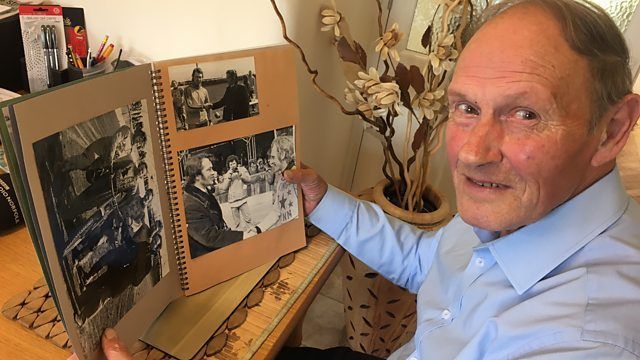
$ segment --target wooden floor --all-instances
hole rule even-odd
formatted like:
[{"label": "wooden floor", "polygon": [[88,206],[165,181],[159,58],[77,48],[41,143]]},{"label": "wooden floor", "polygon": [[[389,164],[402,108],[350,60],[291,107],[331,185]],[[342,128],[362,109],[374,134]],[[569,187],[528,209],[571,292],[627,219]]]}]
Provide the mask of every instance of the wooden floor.
[{"label": "wooden floor", "polygon": [[622,181],[629,194],[635,198],[640,203],[640,125],[637,125],[631,135],[627,144],[618,158],[618,164],[622,177]]}]

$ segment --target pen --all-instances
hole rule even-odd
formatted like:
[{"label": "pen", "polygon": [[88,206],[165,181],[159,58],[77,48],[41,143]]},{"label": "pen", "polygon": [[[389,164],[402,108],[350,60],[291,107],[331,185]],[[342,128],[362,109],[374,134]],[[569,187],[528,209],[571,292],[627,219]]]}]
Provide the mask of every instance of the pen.
[{"label": "pen", "polygon": [[84,68],[83,64],[80,58],[75,52],[73,49],[74,48],[71,48],[72,54],[74,58],[74,63],[77,65],[75,66],[81,69]]},{"label": "pen", "polygon": [[86,68],[89,69],[91,68],[91,49],[89,46],[86,59],[87,64]]},{"label": "pen", "polygon": [[59,60],[57,44],[57,40],[56,29],[55,25],[54,25],[49,26],[49,27],[51,39],[50,43],[50,47],[52,62],[52,69],[56,71],[59,71]]},{"label": "pen", "polygon": [[107,42],[110,36],[106,35],[105,36],[96,54],[95,53],[95,58],[98,59],[101,57],[102,52],[105,48]]},{"label": "pen", "polygon": [[121,57],[122,53],[122,47],[119,51],[118,56],[116,60],[115,65],[113,69],[114,72],[118,67]]},{"label": "pen", "polygon": [[67,58],[67,62],[72,65],[75,66],[76,66],[75,61],[71,52],[71,46],[67,46],[67,48],[65,54]]},{"label": "pen", "polygon": [[52,32],[50,26],[45,26],[46,46],[47,44],[49,59],[49,67],[52,71],[54,68],[54,55],[52,43],[53,40],[51,34]]},{"label": "pen", "polygon": [[50,71],[51,73],[50,54],[48,39],[47,34],[47,29],[45,25],[41,25],[41,32],[42,42],[41,40],[43,50],[44,58],[46,66],[46,80],[49,87],[51,85],[50,76],[51,78]]},{"label": "pen", "polygon": [[98,62],[100,62],[107,59],[110,55],[114,48],[114,44],[110,44],[98,60]]},{"label": "pen", "polygon": [[76,67],[79,67],[76,60],[75,54],[71,45],[68,45],[67,48],[68,57],[70,57],[71,64]]}]

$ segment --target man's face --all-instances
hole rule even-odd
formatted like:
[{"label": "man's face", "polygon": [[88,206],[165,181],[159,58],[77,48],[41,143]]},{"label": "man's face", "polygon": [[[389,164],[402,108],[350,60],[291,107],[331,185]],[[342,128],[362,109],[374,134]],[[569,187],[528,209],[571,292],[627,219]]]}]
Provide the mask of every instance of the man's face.
[{"label": "man's face", "polygon": [[202,186],[210,186],[214,184],[215,171],[210,160],[206,158],[202,158],[202,167],[201,174],[196,178]]},{"label": "man's face", "polygon": [[198,87],[201,85],[203,78],[203,74],[199,72],[195,72],[192,77],[193,86]]},{"label": "man's face", "polygon": [[238,165],[236,161],[234,160],[233,160],[229,162],[229,169],[233,171],[235,171],[237,169]]},{"label": "man's face", "polygon": [[526,5],[511,9],[486,24],[469,43],[461,55],[449,89],[450,116],[447,128],[447,152],[456,191],[458,209],[463,219],[469,224],[493,231],[512,231],[538,220],[556,207],[583,190],[594,180],[590,161],[598,146],[598,136],[588,133],[588,123],[591,116],[590,77],[586,61],[573,52],[563,38],[560,26],[556,24],[551,15],[539,9]]},{"label": "man's face", "polygon": [[280,160],[280,154],[278,149],[276,146],[272,146],[270,151],[269,158],[268,162],[272,169],[278,171],[284,171],[286,168],[287,164],[284,160]]}]

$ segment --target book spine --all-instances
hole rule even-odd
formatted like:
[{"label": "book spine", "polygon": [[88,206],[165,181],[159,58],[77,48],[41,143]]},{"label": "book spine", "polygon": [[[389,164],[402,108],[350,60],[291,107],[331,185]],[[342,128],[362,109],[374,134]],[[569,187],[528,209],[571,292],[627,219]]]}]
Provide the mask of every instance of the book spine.
[{"label": "book spine", "polygon": [[161,70],[157,69],[151,73],[153,88],[154,105],[158,121],[157,124],[160,141],[167,192],[169,198],[171,225],[172,233],[174,241],[174,248],[179,271],[180,284],[183,291],[189,290],[189,280],[185,265],[186,257],[186,251],[182,232],[180,224],[181,223],[180,214],[178,206],[178,188],[174,172],[173,161],[167,123],[165,101],[162,91],[162,77]]}]

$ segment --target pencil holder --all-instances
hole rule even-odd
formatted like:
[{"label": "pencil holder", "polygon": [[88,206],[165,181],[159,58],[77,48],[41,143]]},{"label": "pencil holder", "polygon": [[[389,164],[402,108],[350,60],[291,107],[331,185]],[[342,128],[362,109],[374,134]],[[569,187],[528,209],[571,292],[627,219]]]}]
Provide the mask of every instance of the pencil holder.
[{"label": "pencil holder", "polygon": [[106,64],[107,63],[103,62],[99,64],[94,66],[88,69],[86,68],[79,68],[69,64],[68,69],[68,81],[72,81],[92,76],[105,73],[106,69]]}]

